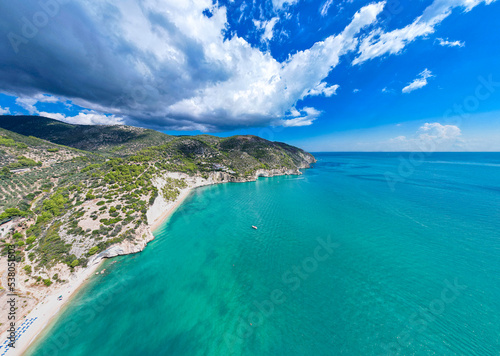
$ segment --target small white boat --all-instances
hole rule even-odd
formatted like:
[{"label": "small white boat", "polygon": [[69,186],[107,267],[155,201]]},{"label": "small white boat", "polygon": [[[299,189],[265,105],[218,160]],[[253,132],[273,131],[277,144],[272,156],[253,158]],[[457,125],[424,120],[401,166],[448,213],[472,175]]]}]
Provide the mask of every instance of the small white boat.
[{"label": "small white boat", "polygon": [[258,228],[256,226],[252,226],[252,228],[257,230]]}]

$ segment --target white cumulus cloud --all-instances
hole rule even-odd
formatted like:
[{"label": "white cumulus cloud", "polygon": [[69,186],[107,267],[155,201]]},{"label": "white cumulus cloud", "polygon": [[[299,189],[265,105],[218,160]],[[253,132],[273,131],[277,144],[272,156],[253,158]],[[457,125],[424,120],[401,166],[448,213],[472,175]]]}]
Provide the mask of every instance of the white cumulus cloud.
[{"label": "white cumulus cloud", "polygon": [[453,47],[463,47],[465,46],[465,42],[457,41],[459,40],[454,41],[450,41],[447,39],[439,38],[435,39],[437,40],[440,46]]},{"label": "white cumulus cloud", "polygon": [[336,95],[336,91],[340,86],[336,84],[337,85],[328,86],[326,82],[322,82],[317,85],[311,89],[310,89],[305,92],[303,97],[324,95],[326,97],[331,97],[332,95]]},{"label": "white cumulus cloud", "polygon": [[427,79],[434,76],[432,74],[428,69],[425,69],[425,70],[420,73],[419,73],[418,77],[402,89],[403,94],[404,93],[409,93],[413,91],[421,88],[427,85],[428,83]]},{"label": "white cumulus cloud", "polygon": [[330,96],[335,93],[337,86],[329,86],[321,83],[328,75],[332,69],[338,65],[340,57],[355,48],[356,40],[355,35],[363,28],[373,23],[383,8],[383,2],[366,6],[357,12],[348,26],[339,34],[328,37],[323,41],[317,42],[309,49],[297,52],[283,63],[277,62],[270,54],[257,51],[241,39],[237,38],[224,42],[234,57],[234,65],[238,68],[235,75],[227,80],[218,83],[198,92],[196,96],[177,102],[170,107],[170,112],[177,116],[190,116],[196,121],[204,117],[209,113],[213,113],[214,121],[226,121],[231,117],[236,117],[241,121],[266,123],[269,118],[278,119],[301,99],[309,95],[322,95]]},{"label": "white cumulus cloud", "polygon": [[292,109],[291,114],[292,119],[286,119],[280,120],[275,124],[280,126],[289,127],[296,127],[307,126],[312,125],[315,120],[320,116],[321,112],[311,107],[305,107],[300,113],[294,108]]},{"label": "white cumulus cloud", "polygon": [[38,101],[37,99],[24,97],[20,97],[16,99],[16,104],[20,106],[29,112],[29,114],[34,114],[38,112],[38,109],[34,106]]},{"label": "white cumulus cloud", "polygon": [[437,25],[438,25],[451,14],[453,9],[458,8],[462,8],[466,11],[470,11],[476,6],[482,3],[489,4],[496,0],[434,0],[434,2],[425,9],[422,15],[418,16],[412,23],[402,28],[386,32],[379,28],[372,31],[360,44],[357,58],[353,61],[353,65],[360,64],[368,60],[388,54],[399,54],[404,49],[406,45],[416,40],[417,38],[424,37],[434,32]]},{"label": "white cumulus cloud", "polygon": [[274,36],[274,28],[277,23],[278,23],[279,19],[280,18],[276,16],[267,21],[265,21],[253,20],[254,25],[256,26],[258,30],[263,30],[263,32],[261,36],[261,40],[264,42],[267,41],[271,41]]},{"label": "white cumulus cloud", "polygon": [[94,111],[90,110],[86,110],[82,112],[75,116],[67,116],[60,113],[56,113],[40,112],[39,115],[45,117],[51,118],[57,120],[73,124],[88,125],[116,125],[125,123],[124,119],[113,115],[104,115]]},{"label": "white cumulus cloud", "polygon": [[10,113],[10,109],[9,107],[5,107],[5,108],[0,107],[0,115],[9,115]]},{"label": "white cumulus cloud", "polygon": [[420,127],[417,133],[419,134],[419,139],[424,140],[428,140],[428,139],[444,141],[455,140],[461,136],[461,131],[458,126],[454,125],[444,125],[437,123],[426,123]]},{"label": "white cumulus cloud", "polygon": [[392,139],[388,142],[390,149],[396,151],[420,151],[429,152],[438,151],[455,150],[463,145],[462,133],[459,127],[455,125],[444,125],[435,121],[434,123],[426,123],[420,127],[415,134],[410,137],[404,136],[399,136]]},{"label": "white cumulus cloud", "polygon": [[37,114],[38,110],[35,106],[38,102],[49,103],[55,103],[59,102],[59,98],[49,95],[37,94],[31,97],[24,96],[16,98],[16,104],[20,106],[26,110],[31,114]]}]

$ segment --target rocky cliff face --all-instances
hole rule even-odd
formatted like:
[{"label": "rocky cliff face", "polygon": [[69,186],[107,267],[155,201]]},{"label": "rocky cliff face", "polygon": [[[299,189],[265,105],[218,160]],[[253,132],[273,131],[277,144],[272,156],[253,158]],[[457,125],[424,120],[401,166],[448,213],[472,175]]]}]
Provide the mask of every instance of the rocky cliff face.
[{"label": "rocky cliff face", "polygon": [[134,254],[143,251],[147,244],[155,238],[151,230],[148,226],[142,226],[136,231],[136,235],[134,240],[126,240],[119,243],[110,247],[89,260],[89,266],[104,258],[109,258],[123,255]]},{"label": "rocky cliff face", "polygon": [[262,170],[257,170],[255,174],[255,178],[262,177],[270,177],[284,175],[300,175],[303,173],[299,171],[301,170],[295,169],[289,169],[284,168],[280,169],[274,169],[268,170],[260,169]]}]

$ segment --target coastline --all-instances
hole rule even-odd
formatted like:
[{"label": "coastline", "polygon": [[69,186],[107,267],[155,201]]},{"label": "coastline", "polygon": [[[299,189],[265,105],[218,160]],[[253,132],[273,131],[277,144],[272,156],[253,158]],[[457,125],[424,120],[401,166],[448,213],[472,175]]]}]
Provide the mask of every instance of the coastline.
[{"label": "coastline", "polygon": [[[101,265],[104,259],[97,259],[88,267],[77,272],[72,275],[72,279],[66,284],[48,294],[26,315],[21,319],[17,319],[16,328],[20,327],[27,320],[35,320],[27,329],[25,333],[17,340],[15,349],[9,348],[5,353],[5,347],[3,343],[0,349],[2,355],[22,355],[37,338],[40,333],[46,328],[59,312],[72,298],[76,293],[95,272]],[[7,338],[7,331],[0,336],[2,341]],[[64,297],[60,302],[58,299],[59,295]]]},{"label": "coastline", "polygon": [[[43,299],[39,301],[31,311],[21,319],[17,319],[16,328],[20,327],[25,320],[35,320],[16,342],[16,349],[10,348],[5,352],[5,344],[0,345],[0,354],[7,356],[19,356],[24,354],[28,349],[38,338],[50,323],[54,321],[56,317],[75,295],[96,272],[102,264],[105,259],[112,257],[105,251],[95,258],[87,268],[74,272],[72,276],[72,280],[47,294]],[[179,195],[154,221],[149,224],[148,229],[152,233],[160,227],[175,211],[190,194],[193,188],[214,183],[206,183],[183,189]],[[9,333],[5,332],[0,335],[0,340],[6,340]],[[57,298],[61,295],[64,297],[60,302]],[[143,249],[151,239],[149,239],[141,249]],[[110,247],[107,251],[112,249],[115,247]],[[118,253],[115,256],[122,254]]]},{"label": "coastline", "polygon": [[[77,292],[100,267],[104,259],[122,255],[126,255],[141,252],[154,237],[153,233],[169,218],[191,193],[193,189],[204,186],[232,182],[221,175],[207,179],[199,177],[192,177],[188,183],[188,187],[181,190],[179,196],[173,201],[167,202],[159,195],[148,211],[147,237],[137,246],[123,245],[115,245],[102,252],[89,262],[89,266],[73,273],[69,282],[50,292],[41,300],[24,317],[17,320],[16,328],[22,326],[24,321],[33,320],[31,324],[16,342],[16,348],[5,351],[4,344],[0,344],[0,355],[11,356],[23,355],[31,345],[35,343],[42,332],[55,318]],[[259,171],[256,175],[255,180],[260,176],[269,177],[280,175],[293,175],[302,173],[278,171],[271,172]],[[188,176],[181,173],[171,173],[164,175],[168,177],[178,178]],[[7,339],[8,334],[6,330],[0,336],[0,342]],[[156,182],[157,187],[162,187],[164,183],[161,179]],[[61,302],[57,299],[60,295],[64,296]],[[143,235],[140,231],[137,235]],[[239,181],[248,182],[253,180]]]},{"label": "coastline", "polygon": [[155,220],[151,223],[149,227],[152,233],[154,233],[158,228],[164,224],[164,223],[176,210],[184,201],[189,195],[194,188],[186,188],[177,198],[172,206],[166,210]]}]

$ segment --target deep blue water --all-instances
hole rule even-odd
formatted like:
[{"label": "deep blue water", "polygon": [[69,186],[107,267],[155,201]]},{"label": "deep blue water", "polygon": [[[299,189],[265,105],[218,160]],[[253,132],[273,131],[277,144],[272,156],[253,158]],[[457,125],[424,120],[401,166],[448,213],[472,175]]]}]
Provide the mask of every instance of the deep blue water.
[{"label": "deep blue water", "polygon": [[389,355],[500,355],[500,153],[436,153],[432,154],[364,153],[318,153],[318,163],[301,176],[262,178],[253,183],[219,185],[197,189],[169,220],[156,233],[157,238],[140,254],[118,258],[117,263],[105,262],[107,272],[92,279],[74,299],[56,322],[30,351],[30,355]]}]

